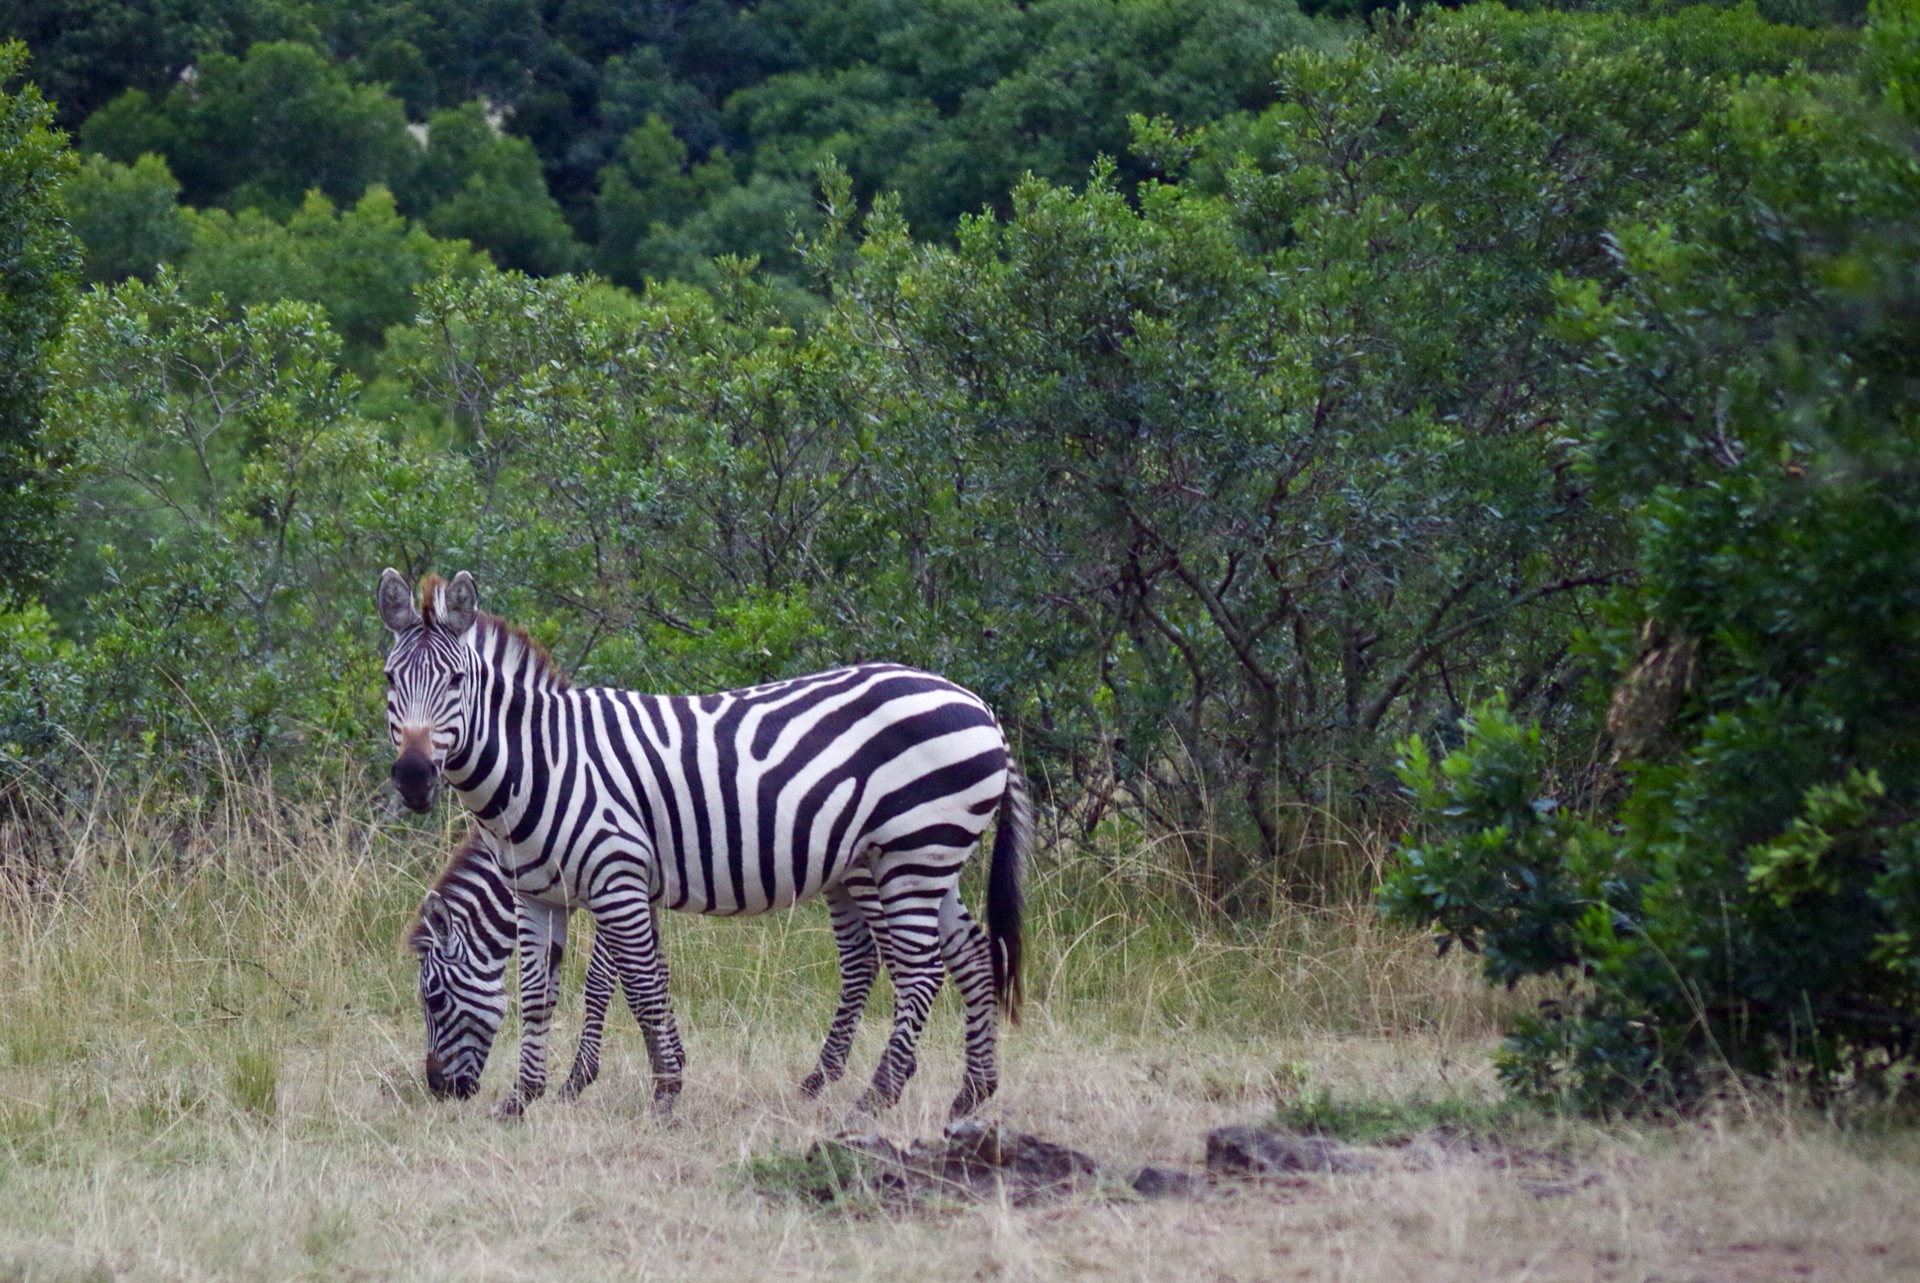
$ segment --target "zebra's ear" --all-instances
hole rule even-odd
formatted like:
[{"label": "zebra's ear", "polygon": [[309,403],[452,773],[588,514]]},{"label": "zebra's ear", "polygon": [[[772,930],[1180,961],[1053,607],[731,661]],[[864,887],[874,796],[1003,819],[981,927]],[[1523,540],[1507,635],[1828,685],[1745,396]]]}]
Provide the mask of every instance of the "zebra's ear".
[{"label": "zebra's ear", "polygon": [[478,611],[477,585],[471,574],[464,570],[457,573],[445,590],[443,608],[438,612],[440,620],[447,629],[456,635],[464,634],[474,624]]},{"label": "zebra's ear", "polygon": [[417,954],[423,954],[430,950],[443,954],[453,937],[452,912],[438,891],[430,891],[423,902],[419,920],[407,939],[408,947]]},{"label": "zebra's ear", "polygon": [[403,576],[394,568],[388,568],[382,573],[376,596],[376,603],[382,621],[389,630],[397,635],[420,623],[420,616],[413,603],[411,590]]}]

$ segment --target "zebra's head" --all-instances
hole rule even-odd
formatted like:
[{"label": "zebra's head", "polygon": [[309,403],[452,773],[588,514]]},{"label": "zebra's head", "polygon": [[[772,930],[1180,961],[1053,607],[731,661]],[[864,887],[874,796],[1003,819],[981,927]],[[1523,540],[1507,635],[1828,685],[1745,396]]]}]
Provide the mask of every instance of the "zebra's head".
[{"label": "zebra's head", "polygon": [[476,582],[463,570],[449,583],[433,575],[422,582],[418,609],[405,579],[394,568],[383,571],[376,597],[380,617],[395,639],[385,662],[386,696],[389,730],[397,755],[390,772],[393,784],[405,805],[417,812],[429,811],[437,795],[441,772],[449,756],[464,745],[470,720],[469,690],[478,667],[477,656],[468,640],[479,616]]},{"label": "zebra's head", "polygon": [[419,987],[427,1038],[425,1073],[428,1089],[437,1097],[469,1098],[476,1092],[492,1044],[504,1020],[508,1004],[504,967],[513,941],[493,939],[483,926],[458,911],[438,888],[427,895],[418,921],[407,937],[408,947],[420,957]]}]

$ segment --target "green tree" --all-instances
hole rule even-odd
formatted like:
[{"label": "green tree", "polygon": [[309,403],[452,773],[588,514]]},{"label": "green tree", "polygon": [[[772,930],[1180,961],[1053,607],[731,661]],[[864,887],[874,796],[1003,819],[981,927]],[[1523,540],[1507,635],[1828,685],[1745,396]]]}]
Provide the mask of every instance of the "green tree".
[{"label": "green tree", "polygon": [[[312,304],[281,301],[235,309],[193,304],[170,268],[150,282],[133,281],[83,296],[61,350],[57,372],[59,421],[78,443],[84,468],[72,518],[81,552],[66,568],[58,614],[84,646],[84,699],[69,702],[67,733],[140,763],[151,777],[206,791],[237,770],[298,753],[310,739],[361,741],[373,713],[378,658],[356,590],[367,565],[407,553],[389,513],[437,495],[433,520],[459,523],[466,515],[445,475],[462,476],[460,463],[391,444],[356,412],[359,381],[340,365],[340,341]],[[404,529],[415,536],[426,527],[414,512]]]},{"label": "green tree", "polygon": [[[1589,613],[1630,562],[1619,514],[1569,471],[1574,442],[1562,426],[1586,397],[1556,326],[1555,275],[1611,271],[1602,234],[1611,219],[1676,200],[1693,176],[1691,157],[1664,155],[1730,87],[1668,58],[1595,44],[1584,19],[1480,9],[1336,53],[1292,52],[1279,60],[1279,103],[1191,135],[1164,121],[1140,122],[1142,155],[1184,181],[1142,186],[1131,204],[1116,178],[1102,177],[1082,195],[1032,180],[1017,190],[1011,218],[964,221],[954,253],[913,252],[896,226],[861,249],[864,334],[897,350],[911,453],[887,508],[918,563],[923,611],[973,610],[993,622],[985,689],[1041,692],[1015,716],[1032,740],[1060,752],[1089,791],[1122,789],[1169,831],[1212,834],[1203,857],[1223,892],[1251,873],[1311,880],[1313,853],[1295,848],[1288,818],[1297,804],[1385,805],[1385,753],[1395,731],[1448,724],[1463,703],[1499,689],[1578,728],[1563,695],[1581,676],[1562,621]],[[1765,25],[1739,14],[1694,20],[1728,36]]]},{"label": "green tree", "polygon": [[428,120],[426,146],[418,168],[405,188],[409,209],[417,212],[427,228],[437,236],[463,239],[488,252],[501,267],[547,276],[566,271],[576,265],[581,253],[561,209],[547,191],[537,154],[527,140],[502,133],[488,118],[484,104],[474,101],[454,110],[435,112]]},{"label": "green tree", "polygon": [[410,119],[423,119],[437,106],[438,88],[431,68],[417,46],[404,38],[389,37],[375,42],[356,58],[351,68],[356,79],[381,86],[403,103]]},{"label": "green tree", "polygon": [[364,372],[389,328],[413,319],[415,288],[449,273],[462,274],[477,270],[472,250],[462,242],[437,239],[399,216],[393,196],[383,187],[374,187],[349,208],[337,210],[322,194],[313,191],[284,225],[255,210],[188,213],[191,249],[179,259],[179,276],[188,297],[204,305],[219,297],[234,309],[293,299],[321,305],[345,346],[346,360]]},{"label": "green tree", "polygon": [[353,84],[342,71],[309,45],[283,41],[255,44],[243,58],[212,52],[196,63],[194,78],[173,87],[157,102],[132,89],[87,119],[80,132],[87,148],[129,165],[149,150],[166,156],[189,205],[260,209],[284,219],[315,188],[337,203],[351,203],[374,184],[397,185],[418,162],[420,148],[407,133],[403,106],[379,87]]},{"label": "green tree", "polygon": [[727,122],[733,134],[750,139],[754,172],[792,180],[807,180],[829,156],[847,170],[858,194],[867,199],[889,185],[909,157],[938,137],[941,117],[914,77],[864,63],[830,72],[810,70],[783,74],[734,95],[727,103]]},{"label": "green tree", "polygon": [[71,131],[125,90],[136,89],[150,95],[164,95],[199,58],[214,51],[238,54],[260,41],[287,40],[318,41],[312,6],[301,0],[25,0],[8,0],[0,6],[0,34],[24,41],[32,52],[36,81],[56,107],[61,125]]},{"label": "green tree", "polygon": [[665,120],[692,151],[707,153],[722,142],[718,109],[705,94],[676,76],[658,46],[644,45],[608,58],[601,68],[597,116],[605,129],[609,160],[630,133],[656,115]]},{"label": "green tree", "polygon": [[49,433],[43,419],[47,350],[59,331],[70,305],[80,255],[64,219],[60,192],[75,163],[53,121],[51,110],[32,85],[16,87],[27,53],[19,42],[0,43],[0,259],[7,267],[0,274],[0,595],[31,595],[42,587],[60,551],[53,525],[66,485],[66,451],[58,435]]},{"label": "green tree", "polygon": [[708,202],[734,186],[733,171],[722,152],[689,167],[687,147],[659,116],[651,116],[624,139],[619,163],[602,169],[596,206],[599,236],[594,259],[595,267],[611,279],[638,289],[649,277],[662,278],[685,266],[672,248],[672,230],[689,219]]},{"label": "green tree", "polygon": [[554,194],[577,217],[591,206],[599,170],[614,161],[620,141],[651,112],[670,120],[696,152],[705,154],[722,140],[712,127],[726,98],[780,67],[780,54],[770,39],[761,7],[734,0],[682,0],[636,4],[607,0],[560,0],[547,9],[550,46],[526,64],[530,73],[511,92],[496,99],[512,110],[514,132],[531,140],[541,156]]},{"label": "green tree", "polygon": [[746,183],[735,183],[733,168],[720,150],[689,166],[686,147],[657,116],[629,134],[622,147],[621,162],[601,170],[597,206],[600,240],[594,263],[612,279],[637,288],[649,280],[673,279],[715,287],[724,273],[712,261],[724,256],[753,260],[782,282],[792,311],[808,307],[792,283],[800,264],[793,250],[793,236],[817,227],[818,217],[810,184],[756,172]]},{"label": "green tree", "polygon": [[421,322],[394,350],[419,393],[461,425],[486,511],[464,542],[465,563],[485,571],[521,619],[560,639],[556,654],[581,677],[674,690],[749,683],[873,651],[863,625],[862,587],[875,567],[863,557],[875,546],[848,532],[871,435],[864,422],[860,352],[826,336],[802,336],[781,323],[770,290],[733,264],[712,298],[690,291],[656,291],[640,302],[604,286],[494,274],[425,290]]},{"label": "green tree", "polygon": [[1102,153],[1119,160],[1127,183],[1146,174],[1127,155],[1129,114],[1161,114],[1195,127],[1228,112],[1262,107],[1272,100],[1270,65],[1275,53],[1320,40],[1290,0],[1235,0],[1231,3],[1150,3],[1062,0],[1026,5],[1000,0],[940,0],[928,4],[784,5],[759,14],[789,47],[797,65],[735,92],[725,103],[729,139],[755,176],[803,180],[829,155],[846,168],[863,202],[885,188],[899,191],[910,223],[924,235],[946,235],[960,216],[988,208],[1005,211],[1011,189],[1029,172],[1062,184],[1076,182]]},{"label": "green tree", "polygon": [[98,155],[85,156],[66,193],[71,226],[85,249],[84,277],[88,282],[110,284],[132,277],[149,279],[161,263],[178,261],[190,240],[190,214],[177,203],[180,187],[161,157],[148,153],[129,166]]},{"label": "green tree", "polygon": [[[931,230],[984,207],[1004,208],[1007,195],[1027,171],[1058,183],[1074,181],[1097,156],[1126,157],[1130,114],[1164,115],[1185,126],[1199,126],[1235,110],[1257,110],[1273,100],[1271,61],[1278,53],[1320,42],[1291,0],[1174,0],[1170,3],[1109,3],[1104,0],[1045,0],[1020,8],[1019,62],[959,96],[956,109],[936,140],[913,153],[894,176],[911,223]],[[940,25],[927,23],[888,51],[930,70],[951,64],[952,54],[940,47]],[[987,38],[1003,49],[1004,36],[989,26]],[[1123,176],[1130,180],[1146,175],[1130,167]],[[981,67],[994,69],[1001,59],[988,57]]]}]

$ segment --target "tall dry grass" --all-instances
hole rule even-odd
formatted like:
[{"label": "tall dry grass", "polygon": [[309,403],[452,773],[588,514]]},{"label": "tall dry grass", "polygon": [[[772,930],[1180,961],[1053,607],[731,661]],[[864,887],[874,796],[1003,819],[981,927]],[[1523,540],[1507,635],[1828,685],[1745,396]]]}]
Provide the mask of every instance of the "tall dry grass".
[{"label": "tall dry grass", "polygon": [[[436,1103],[421,1090],[412,965],[394,943],[456,835],[452,815],[425,825],[381,811],[375,792],[345,771],[326,798],[297,802],[268,782],[230,782],[220,805],[187,814],[177,798],[132,795],[67,818],[59,866],[5,875],[0,906],[0,1278],[404,1278],[1277,1278],[1771,1278],[1737,1269],[1813,1261],[1828,1278],[1916,1278],[1914,1144],[1900,1132],[1863,1140],[1781,1106],[1748,1112],[1758,1123],[1639,1133],[1544,1122],[1513,1144],[1576,1157],[1567,1194],[1547,1204],[1485,1153],[1394,1151],[1368,1177],[1331,1177],[1185,1206],[1086,1195],[1046,1209],[984,1208],[848,1219],[754,1192],[741,1175],[748,1157],[794,1151],[835,1127],[861,1085],[851,1078],[815,1104],[792,1089],[817,1052],[836,989],[831,934],[817,905],[756,921],[669,917],[666,942],[691,1063],[677,1126],[650,1116],[644,1054],[630,1018],[611,1025],[603,1079],[577,1106],[541,1105],[518,1127],[492,1123],[483,1104],[512,1077],[511,1054],[496,1054],[480,1102]],[[1041,853],[1029,873],[1030,1018],[1005,1038],[1004,1090],[990,1111],[1010,1124],[1077,1145],[1116,1166],[1197,1162],[1203,1132],[1322,1090],[1342,1099],[1492,1098],[1486,1055],[1514,996],[1482,989],[1468,959],[1436,959],[1428,942],[1382,928],[1362,899],[1306,910],[1274,897],[1258,921],[1221,922],[1148,842],[1118,841]],[[898,1138],[936,1133],[959,1073],[959,1018],[948,997],[925,1035],[921,1072],[885,1128]],[[856,1048],[854,1078],[872,1069],[886,1021],[871,1018]],[[575,1021],[582,947],[574,948],[563,1030]]]}]

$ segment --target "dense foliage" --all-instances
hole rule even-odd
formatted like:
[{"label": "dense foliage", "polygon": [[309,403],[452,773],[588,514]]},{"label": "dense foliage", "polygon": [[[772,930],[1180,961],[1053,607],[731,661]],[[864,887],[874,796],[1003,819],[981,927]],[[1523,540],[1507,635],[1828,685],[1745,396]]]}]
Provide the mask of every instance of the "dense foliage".
[{"label": "dense foliage", "polygon": [[1911,1077],[1920,1042],[1920,749],[1911,718],[1920,653],[1920,458],[1915,396],[1920,348],[1920,170],[1915,167],[1915,14],[1890,6],[1870,33],[1868,74],[1858,93],[1796,79],[1747,86],[1690,139],[1703,176],[1659,223],[1623,223],[1612,242],[1622,275],[1612,289],[1563,281],[1560,328],[1581,350],[1591,398],[1578,430],[1593,478],[1636,508],[1637,575],[1589,641],[1622,678],[1609,713],[1623,780],[1604,827],[1539,794],[1543,743],[1497,706],[1469,719],[1466,747],[1439,761],[1416,739],[1402,768],[1429,821],[1387,889],[1388,910],[1482,949],[1491,979],[1574,971],[1585,983],[1515,1031],[1504,1065],[1516,1086],[1593,1105],[1698,1095],[1716,1068],[1763,1072],[1789,1065],[1820,1088]]},{"label": "dense foliage", "polygon": [[758,255],[769,267],[792,271],[788,227],[813,217],[812,170],[836,155],[863,199],[890,188],[921,232],[949,232],[960,215],[1000,207],[1023,173],[1076,182],[1098,154],[1125,155],[1128,113],[1163,114],[1193,126],[1271,101],[1269,62],[1277,49],[1323,40],[1287,0],[914,0],[793,0],[751,5],[733,0],[458,4],[420,0],[341,5],[318,0],[224,0],[217,4],[114,0],[16,0],[0,8],[0,29],[32,47],[41,83],[88,151],[131,167],[147,154],[164,160],[193,207],[257,208],[283,220],[312,189],[345,206],[379,183],[396,192],[401,210],[437,235],[469,238],[503,266],[546,275],[585,265],[631,287],[662,276],[710,278],[706,264],[716,254]]},{"label": "dense foliage", "polygon": [[[14,815],[73,805],[128,770],[191,810],[237,774],[378,757],[378,629],[366,602],[378,569],[475,571],[487,605],[528,626],[577,679],[692,691],[875,657],[936,667],[989,697],[1062,824],[1148,834],[1219,903],[1325,887],[1342,874],[1339,823],[1420,820],[1385,891],[1388,912],[1482,950],[1494,981],[1559,973],[1573,989],[1516,1031],[1507,1071],[1522,1089],[1595,1103],[1698,1092],[1706,1064],[1805,1070],[1823,1084],[1904,1073],[1920,1027],[1913,745],[1915,466],[1917,10],[1890,0],[1861,34],[1818,13],[1624,4],[1589,13],[1478,8],[1344,29],[1270,0],[921,0],[912,4],[235,4],[98,7],[87,40],[50,7],[11,10],[83,150],[64,190],[90,283],[49,363],[25,350],[22,369],[51,388],[37,545],[66,552],[34,599],[0,617],[0,796]],[[26,202],[21,223],[56,246],[52,214]]]},{"label": "dense foliage", "polygon": [[49,528],[67,478],[63,449],[44,432],[42,418],[46,348],[57,333],[71,298],[76,252],[72,238],[59,219],[58,188],[73,163],[52,126],[51,112],[33,87],[17,85],[25,53],[18,43],[0,44],[0,607],[12,595],[43,588],[57,558],[57,542]]}]

